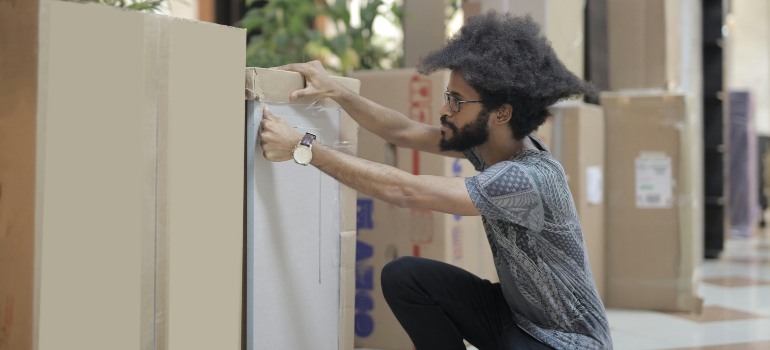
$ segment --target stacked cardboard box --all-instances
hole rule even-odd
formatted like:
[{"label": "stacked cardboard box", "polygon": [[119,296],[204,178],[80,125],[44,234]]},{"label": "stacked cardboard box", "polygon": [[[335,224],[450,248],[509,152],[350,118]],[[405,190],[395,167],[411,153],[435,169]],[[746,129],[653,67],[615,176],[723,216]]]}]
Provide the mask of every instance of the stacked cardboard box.
[{"label": "stacked cardboard box", "polygon": [[595,283],[601,297],[605,297],[605,209],[604,198],[605,148],[605,122],[602,108],[595,105],[578,102],[559,103],[551,108],[552,116],[535,133],[549,148],[553,157],[561,163],[564,169],[580,220],[584,239]]},{"label": "stacked cardboard box", "polygon": [[678,89],[683,82],[681,78],[682,67],[680,61],[683,46],[690,43],[682,41],[681,30],[690,29],[682,23],[682,8],[683,0],[647,0],[643,1],[607,0],[607,9],[609,77],[610,81],[609,86],[611,90],[640,89]]},{"label": "stacked cardboard box", "polygon": [[698,266],[702,256],[703,215],[702,120],[701,64],[699,59],[687,56],[701,48],[700,29],[692,13],[698,13],[700,5],[693,0],[660,0],[638,1],[610,0],[607,4],[610,89],[617,92],[602,93],[601,104],[605,107],[607,138],[607,204],[606,219],[607,243],[606,306],[613,307],[683,311],[700,311],[701,301],[696,294]]},{"label": "stacked cardboard box", "polygon": [[[314,167],[303,167],[291,161],[276,163],[265,160],[259,147],[256,134],[264,106],[269,105],[272,113],[286,120],[301,133],[310,132],[316,135],[318,142],[355,155],[359,126],[330,99],[315,101],[306,98],[290,101],[291,92],[304,88],[304,79],[299,73],[255,68],[246,68],[247,127],[246,226],[247,245],[246,349],[353,349],[353,313],[356,191],[340,184]],[[334,77],[352,91],[358,92],[360,84],[356,79]]]},{"label": "stacked cardboard box", "polygon": [[405,16],[403,25],[404,35],[403,39],[404,53],[404,67],[415,67],[422,56],[443,46],[447,38],[447,22],[445,11],[447,4],[445,0],[404,0],[404,8]]},{"label": "stacked cardboard box", "polygon": [[702,189],[697,181],[701,174],[693,165],[698,155],[694,140],[699,137],[695,123],[688,122],[684,95],[664,92],[603,93],[600,100],[606,112],[607,148],[607,307],[650,309],[668,311],[699,311],[703,301],[697,296],[697,269],[702,256],[702,233],[699,213],[702,209]]},{"label": "stacked cardboard box", "polygon": [[[358,200],[358,232],[356,278],[356,346],[391,349],[413,349],[411,341],[395,318],[383,297],[380,284],[380,273],[384,265],[400,256],[418,256],[446,262],[463,268],[481,277],[495,281],[497,277],[488,243],[479,217],[463,217],[423,210],[400,208],[359,193]],[[356,72],[351,76],[361,81],[361,95],[375,102],[400,112],[417,121],[438,126],[440,116],[439,111],[443,104],[443,94],[448,84],[449,72],[444,72],[425,77],[410,69],[385,71],[366,71]],[[395,147],[367,130],[361,129],[359,139],[359,157],[394,166],[414,174],[467,177],[478,174],[466,159],[458,159]]]},{"label": "stacked cardboard box", "polygon": [[557,1],[541,0],[471,0],[463,2],[463,7],[466,17],[493,9],[499,12],[508,12],[515,15],[531,15],[533,20],[541,25],[544,34],[549,40],[557,55],[567,68],[579,77],[584,77],[584,24],[585,0],[561,0]]},{"label": "stacked cardboard box", "polygon": [[243,210],[243,109],[242,94],[245,30],[115,9],[106,6],[44,0],[0,3],[0,32],[7,34],[0,45],[0,75],[3,81],[0,96],[0,320],[0,349],[173,349],[236,348],[240,346]]}]

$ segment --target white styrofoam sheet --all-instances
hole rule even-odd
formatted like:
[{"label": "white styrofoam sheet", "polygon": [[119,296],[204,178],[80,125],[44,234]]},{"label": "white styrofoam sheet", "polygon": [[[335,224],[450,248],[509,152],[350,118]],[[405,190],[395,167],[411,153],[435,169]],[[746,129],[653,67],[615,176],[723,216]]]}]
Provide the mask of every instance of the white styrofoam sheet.
[{"label": "white styrofoam sheet", "polygon": [[[312,166],[301,166],[292,161],[276,163],[264,159],[258,140],[257,132],[265,104],[249,100],[247,107],[246,179],[247,257],[247,349],[338,349],[340,290],[340,186],[338,182]],[[273,114],[285,119],[301,133],[312,132],[322,144],[333,145],[339,141],[340,112],[338,108],[321,108],[304,105],[282,104],[268,104]]]}]

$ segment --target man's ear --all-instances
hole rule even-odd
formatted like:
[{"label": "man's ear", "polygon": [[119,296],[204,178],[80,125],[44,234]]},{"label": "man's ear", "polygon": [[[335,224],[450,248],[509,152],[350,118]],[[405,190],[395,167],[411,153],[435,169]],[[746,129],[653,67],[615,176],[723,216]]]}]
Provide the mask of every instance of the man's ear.
[{"label": "man's ear", "polygon": [[497,109],[492,115],[494,119],[495,123],[500,124],[507,123],[512,117],[512,106],[506,103]]}]

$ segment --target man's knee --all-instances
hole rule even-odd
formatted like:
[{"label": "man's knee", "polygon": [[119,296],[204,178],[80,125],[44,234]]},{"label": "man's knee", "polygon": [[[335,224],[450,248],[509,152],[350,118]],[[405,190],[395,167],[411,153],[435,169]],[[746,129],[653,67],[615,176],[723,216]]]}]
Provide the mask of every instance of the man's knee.
[{"label": "man's knee", "polygon": [[421,264],[421,259],[413,256],[404,256],[387,263],[383,268],[381,274],[381,281],[383,292],[386,296],[391,295],[395,292],[401,290],[409,284],[414,279],[414,273],[418,271]]}]

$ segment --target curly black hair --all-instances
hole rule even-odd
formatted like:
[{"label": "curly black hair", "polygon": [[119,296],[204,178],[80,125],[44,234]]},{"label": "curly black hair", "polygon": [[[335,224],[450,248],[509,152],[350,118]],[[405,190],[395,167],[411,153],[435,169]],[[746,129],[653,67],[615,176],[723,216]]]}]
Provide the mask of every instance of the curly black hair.
[{"label": "curly black hair", "polygon": [[458,33],[449,40],[445,46],[422,57],[417,68],[419,73],[426,75],[443,69],[458,70],[466,82],[476,90],[484,101],[484,113],[492,111],[507,103],[512,106],[513,114],[509,123],[516,139],[522,139],[542,125],[550,114],[548,107],[559,101],[597,93],[592,85],[571,73],[558,58],[548,39],[541,34],[540,26],[529,16],[514,16],[508,13],[502,14],[491,11],[471,17]]}]

